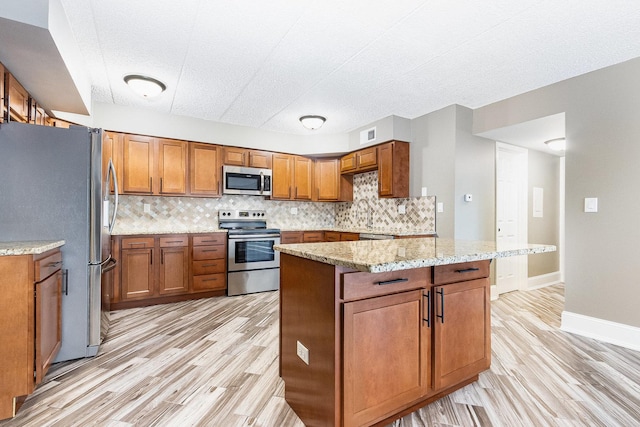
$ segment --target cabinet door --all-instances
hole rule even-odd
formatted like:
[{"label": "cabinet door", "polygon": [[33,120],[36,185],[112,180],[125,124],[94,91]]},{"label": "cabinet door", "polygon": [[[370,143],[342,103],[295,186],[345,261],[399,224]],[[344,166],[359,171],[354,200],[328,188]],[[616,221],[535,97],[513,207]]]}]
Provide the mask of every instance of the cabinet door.
[{"label": "cabinet door", "polygon": [[303,242],[306,243],[319,242],[323,242],[324,240],[324,232],[322,231],[306,231],[304,232],[303,233]]},{"label": "cabinet door", "polygon": [[378,183],[379,196],[393,196],[393,146],[390,144],[384,144],[379,147]]},{"label": "cabinet door", "polygon": [[9,73],[8,82],[9,112],[12,120],[26,123],[28,119],[29,107],[29,94],[15,78],[12,74]]},{"label": "cabinet door", "polygon": [[294,199],[299,200],[311,200],[312,196],[312,191],[313,163],[311,159],[299,156],[295,156],[294,161]]},{"label": "cabinet door", "polygon": [[123,142],[123,168],[122,172],[123,176],[122,189],[123,193],[145,193],[149,194],[153,193],[154,157],[154,138],[135,135],[125,134]]},{"label": "cabinet door", "polygon": [[188,292],[188,287],[189,251],[189,247],[168,247],[164,248],[160,248],[159,293],[162,295]]},{"label": "cabinet door", "polygon": [[433,287],[432,292],[434,311],[433,325],[434,331],[434,368],[435,390],[442,389],[460,382],[477,374],[490,367],[490,305],[489,278],[484,278],[457,283]]},{"label": "cabinet door", "polygon": [[385,197],[404,198],[409,197],[409,143],[398,141],[394,141],[389,143],[378,146],[378,167],[379,197]]},{"label": "cabinet door", "polygon": [[360,150],[356,152],[356,159],[357,169],[360,171],[369,170],[373,170],[377,165],[377,147],[371,147],[366,149]]},{"label": "cabinet door", "polygon": [[241,148],[235,147],[225,147],[224,150],[223,165],[247,166],[247,160],[246,158],[247,154],[247,150]]},{"label": "cabinet door", "polygon": [[283,199],[287,200],[291,198],[293,160],[292,156],[284,154],[273,154],[272,185],[272,199]]},{"label": "cabinet door", "polygon": [[316,185],[317,199],[319,201],[338,201],[340,196],[339,187],[339,177],[340,179],[339,163],[339,159],[317,159],[314,172]]},{"label": "cabinet door", "polygon": [[220,180],[219,147],[211,144],[190,143],[190,156],[189,160],[190,170],[190,195],[216,196],[220,196]]},{"label": "cabinet door", "polygon": [[35,285],[36,292],[35,299],[35,385],[39,384],[44,377],[48,369],[59,350],[61,345],[61,320],[62,272],[58,270],[59,271],[40,282]]},{"label": "cabinet door", "polygon": [[430,381],[430,330],[423,318],[423,290],[417,290],[367,299],[343,304],[343,371],[344,427],[368,425],[405,404],[419,398],[427,393]]},{"label": "cabinet door", "polygon": [[186,194],[187,178],[187,142],[183,141],[163,139],[158,139],[158,149],[159,192],[161,194],[178,194],[182,195]]},{"label": "cabinet door", "polygon": [[248,165],[251,167],[267,169],[272,169],[272,153],[264,151],[250,150],[249,153],[249,160]]},{"label": "cabinet door", "polygon": [[340,171],[341,173],[345,173],[353,171],[355,171],[357,165],[356,160],[356,154],[357,153],[353,152],[343,156],[340,160]]},{"label": "cabinet door", "polygon": [[154,281],[153,266],[153,248],[141,248],[139,249],[123,249],[121,252],[122,259],[121,276],[121,286],[122,290],[121,295],[122,300],[142,299],[150,297],[154,294],[154,290],[153,285]]}]

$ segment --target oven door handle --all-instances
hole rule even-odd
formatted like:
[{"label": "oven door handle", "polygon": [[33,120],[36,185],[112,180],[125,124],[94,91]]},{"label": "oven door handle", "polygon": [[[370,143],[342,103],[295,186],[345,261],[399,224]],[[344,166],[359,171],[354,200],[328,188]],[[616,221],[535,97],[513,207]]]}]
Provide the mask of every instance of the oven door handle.
[{"label": "oven door handle", "polygon": [[250,235],[241,235],[233,236],[235,235],[230,235],[227,237],[231,240],[243,240],[248,241],[260,238],[260,239],[264,238],[273,239],[280,238],[280,235],[276,234],[277,235],[271,234],[254,234]]}]

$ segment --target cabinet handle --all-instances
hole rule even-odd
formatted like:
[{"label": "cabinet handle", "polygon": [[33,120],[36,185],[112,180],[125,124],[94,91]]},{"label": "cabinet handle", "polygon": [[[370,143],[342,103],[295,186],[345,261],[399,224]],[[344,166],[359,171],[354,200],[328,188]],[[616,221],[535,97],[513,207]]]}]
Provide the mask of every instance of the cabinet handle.
[{"label": "cabinet handle", "polygon": [[477,271],[480,269],[478,268],[466,268],[468,269],[455,270],[456,273],[465,273],[470,272]]},{"label": "cabinet handle", "polygon": [[202,250],[202,252],[219,252],[216,250]]},{"label": "cabinet handle", "polygon": [[206,279],[202,279],[202,281],[216,281],[219,279],[217,278],[210,278]]},{"label": "cabinet handle", "polygon": [[153,193],[153,179],[154,178],[150,177],[150,192]]},{"label": "cabinet handle", "polygon": [[440,315],[436,314],[436,317],[441,319],[441,323],[444,323],[444,288],[440,288],[436,290],[436,294],[440,294],[440,303],[441,313]]},{"label": "cabinet handle", "polygon": [[164,264],[164,249],[161,249],[161,264]]},{"label": "cabinet handle", "polygon": [[397,278],[399,279],[395,279],[386,281],[373,282],[376,283],[378,285],[386,285],[404,282],[408,282],[410,280],[407,278]]},{"label": "cabinet handle", "polygon": [[59,266],[57,265],[61,265],[62,263],[61,261],[57,261],[55,262],[49,262],[51,263],[47,264],[47,267],[53,268]]},{"label": "cabinet handle", "polygon": [[150,265],[153,265],[153,249],[150,249]]},{"label": "cabinet handle", "polygon": [[163,190],[163,179],[161,176],[160,181],[160,192],[164,191]]},{"label": "cabinet handle", "polygon": [[218,241],[214,240],[202,240],[201,243],[215,243]]},{"label": "cabinet handle", "polygon": [[169,241],[165,242],[168,244],[173,243],[183,243],[183,241],[181,240],[171,240],[173,241]]},{"label": "cabinet handle", "polygon": [[423,316],[423,320],[427,322],[427,327],[430,327],[430,308],[431,304],[430,295],[430,291],[427,291],[426,294],[423,294],[423,297],[427,298],[426,305],[427,318],[425,320]]},{"label": "cabinet handle", "polygon": [[144,242],[133,242],[129,243],[129,245],[130,247],[135,245],[139,245],[146,246],[146,243]]},{"label": "cabinet handle", "polygon": [[64,291],[63,291],[65,296],[68,296],[68,283],[69,285],[68,279],[69,275],[68,273],[68,269],[64,269],[63,271],[62,269],[63,281],[64,285],[63,286]]},{"label": "cabinet handle", "polygon": [[214,264],[207,264],[203,265],[203,267],[212,267],[217,265]]},{"label": "cabinet handle", "polygon": [[288,198],[291,198],[291,186],[289,186],[288,193]]}]

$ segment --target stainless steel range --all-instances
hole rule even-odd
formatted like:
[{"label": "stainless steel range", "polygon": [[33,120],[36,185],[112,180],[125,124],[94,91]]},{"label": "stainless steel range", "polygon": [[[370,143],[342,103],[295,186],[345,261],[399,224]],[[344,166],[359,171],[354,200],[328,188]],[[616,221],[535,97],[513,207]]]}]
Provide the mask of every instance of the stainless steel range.
[{"label": "stainless steel range", "polygon": [[218,213],[219,228],[228,230],[227,287],[229,296],[275,290],[279,289],[279,272],[280,258],[279,253],[272,247],[280,243],[280,229],[267,228],[266,223],[267,219],[265,210],[225,210]]}]

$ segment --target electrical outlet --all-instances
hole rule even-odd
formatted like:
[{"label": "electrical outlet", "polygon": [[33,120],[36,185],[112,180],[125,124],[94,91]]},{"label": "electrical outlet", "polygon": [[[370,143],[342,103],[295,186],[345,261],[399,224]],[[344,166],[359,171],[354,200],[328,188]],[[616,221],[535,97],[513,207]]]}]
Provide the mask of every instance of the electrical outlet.
[{"label": "electrical outlet", "polygon": [[297,356],[302,360],[308,365],[309,365],[309,350],[299,341],[297,341]]},{"label": "electrical outlet", "polygon": [[150,204],[145,203],[144,205],[143,203],[144,213],[151,213],[151,209]]},{"label": "electrical outlet", "polygon": [[290,210],[291,214],[293,215],[297,215],[298,213],[298,208],[296,207],[292,207]]},{"label": "electrical outlet", "polygon": [[427,187],[422,187],[421,190],[421,195],[422,197],[426,197],[427,195]]},{"label": "electrical outlet", "polygon": [[406,214],[406,206],[404,205],[398,205],[398,214]]},{"label": "electrical outlet", "polygon": [[437,212],[439,213],[443,213],[444,211],[444,206],[442,202],[438,202],[437,205]]}]

